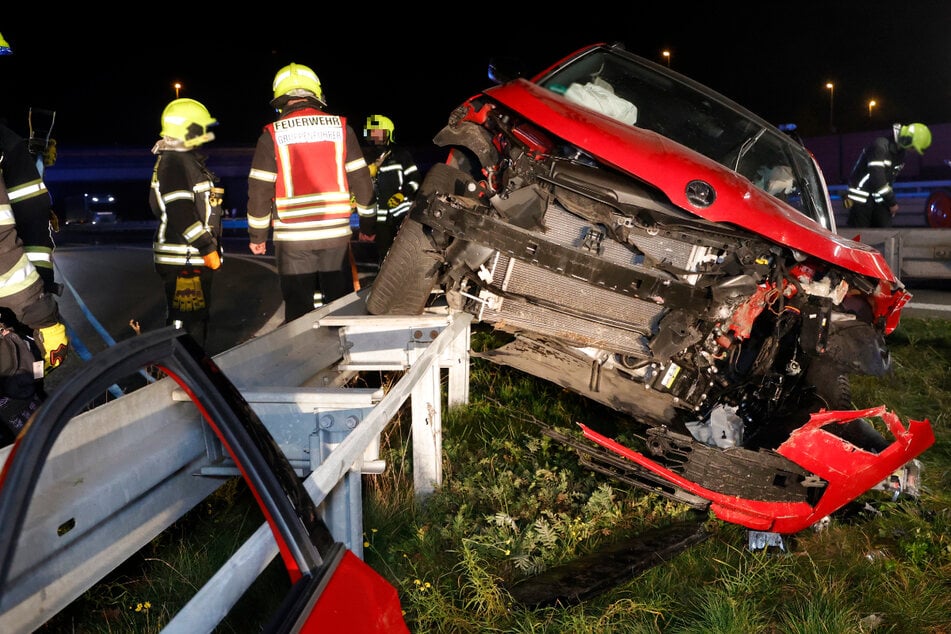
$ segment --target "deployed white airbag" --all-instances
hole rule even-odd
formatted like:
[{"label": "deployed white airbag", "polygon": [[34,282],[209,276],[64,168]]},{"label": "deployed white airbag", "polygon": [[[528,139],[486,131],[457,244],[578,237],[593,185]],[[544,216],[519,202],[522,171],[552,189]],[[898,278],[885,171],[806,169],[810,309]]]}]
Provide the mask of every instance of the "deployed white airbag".
[{"label": "deployed white airbag", "polygon": [[585,84],[572,83],[565,92],[565,97],[571,101],[602,113],[626,124],[633,125],[637,122],[637,107],[632,103],[614,94],[612,90],[604,86],[589,82]]}]

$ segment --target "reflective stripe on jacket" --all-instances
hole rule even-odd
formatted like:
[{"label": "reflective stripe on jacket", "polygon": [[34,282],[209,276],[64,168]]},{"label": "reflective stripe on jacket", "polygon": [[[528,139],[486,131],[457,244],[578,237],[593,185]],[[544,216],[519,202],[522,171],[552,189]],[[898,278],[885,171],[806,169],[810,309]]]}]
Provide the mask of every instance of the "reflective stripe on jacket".
[{"label": "reflective stripe on jacket", "polygon": [[[385,157],[378,167],[375,183],[379,209],[377,218],[379,222],[386,222],[387,218],[400,220],[410,208],[419,187],[419,172],[410,152],[403,148],[390,146]],[[402,194],[402,200],[395,199],[396,194]]]},{"label": "reflective stripe on jacket", "polygon": [[52,200],[36,164],[35,157],[29,152],[29,141],[6,126],[0,125],[0,150],[3,178],[7,191],[8,200],[17,223],[17,232],[29,260],[51,284],[54,278],[52,256],[54,248],[51,231]]},{"label": "reflective stripe on jacket", "polygon": [[202,257],[219,249],[218,240],[221,234],[221,204],[213,195],[215,177],[205,166],[205,157],[193,151],[159,151],[153,171],[150,193],[150,206],[159,222],[153,243],[153,258],[156,265],[182,266],[187,265],[204,266]]},{"label": "reflective stripe on jacket", "polygon": [[34,329],[45,327],[54,324],[59,320],[58,307],[53,296],[44,292],[44,284],[36,268],[26,255],[18,235],[12,207],[2,178],[0,178],[0,305],[9,308],[21,322]]},{"label": "reflective stripe on jacket", "polygon": [[897,203],[892,185],[904,165],[905,151],[894,142],[884,137],[880,137],[863,150],[852,169],[850,176],[847,197],[857,204],[873,203],[891,207]]}]

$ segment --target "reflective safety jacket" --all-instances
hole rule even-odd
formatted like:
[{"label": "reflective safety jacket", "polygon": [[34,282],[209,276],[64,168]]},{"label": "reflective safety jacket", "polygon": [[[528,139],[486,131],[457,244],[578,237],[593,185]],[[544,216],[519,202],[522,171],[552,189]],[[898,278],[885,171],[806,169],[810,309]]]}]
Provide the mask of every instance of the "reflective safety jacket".
[{"label": "reflective safety jacket", "polygon": [[892,186],[904,164],[906,151],[893,140],[881,136],[863,150],[852,169],[847,196],[854,204],[881,204],[889,208],[896,204],[895,194]]},{"label": "reflective safety jacket", "polygon": [[53,295],[44,291],[44,283],[36,268],[27,256],[17,232],[12,206],[0,170],[0,307],[8,308],[21,323],[34,330],[51,326],[59,321],[58,306]]},{"label": "reflective safety jacket", "polygon": [[385,146],[367,146],[364,151],[367,162],[377,164],[376,174],[374,181],[378,210],[377,218],[378,222],[392,221],[398,224],[409,209],[419,187],[419,170],[410,152],[403,148],[391,145]]},{"label": "reflective safety jacket", "polygon": [[216,251],[220,252],[219,241],[221,234],[222,210],[221,206],[223,190],[215,188],[217,178],[205,165],[206,157],[194,150],[183,151],[170,148],[161,141],[152,149],[157,156],[151,181],[150,206],[159,222],[153,242],[153,256],[156,267],[164,265],[179,267],[187,265],[204,266],[202,257]]},{"label": "reflective safety jacket", "polygon": [[54,272],[52,257],[54,246],[51,231],[51,222],[54,218],[51,209],[52,199],[37,168],[35,157],[29,152],[29,141],[4,125],[0,124],[0,166],[16,225],[16,231],[22,242],[25,253],[42,278],[46,292],[55,293]]},{"label": "reflective safety jacket", "polygon": [[255,244],[267,241],[269,229],[273,229],[273,241],[306,249],[324,248],[346,244],[352,239],[350,219],[355,206],[359,219],[361,232],[375,234],[376,212],[373,184],[356,135],[344,117],[326,113],[307,101],[287,105],[277,121],[266,126],[257,143],[249,176],[248,224],[250,241]]}]

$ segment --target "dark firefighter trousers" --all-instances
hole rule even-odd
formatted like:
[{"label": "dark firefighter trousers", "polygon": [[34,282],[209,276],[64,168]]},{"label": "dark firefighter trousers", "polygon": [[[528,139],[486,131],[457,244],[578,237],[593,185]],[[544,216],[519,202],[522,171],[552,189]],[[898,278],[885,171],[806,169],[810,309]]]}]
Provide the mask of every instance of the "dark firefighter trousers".
[{"label": "dark firefighter trousers", "polygon": [[[285,307],[285,323],[292,321],[314,310],[317,305],[326,305],[352,292],[354,288],[349,259],[349,240],[321,248],[315,248],[289,242],[275,242],[275,256],[280,278],[281,289]],[[318,290],[320,294],[320,302],[315,301]]]}]

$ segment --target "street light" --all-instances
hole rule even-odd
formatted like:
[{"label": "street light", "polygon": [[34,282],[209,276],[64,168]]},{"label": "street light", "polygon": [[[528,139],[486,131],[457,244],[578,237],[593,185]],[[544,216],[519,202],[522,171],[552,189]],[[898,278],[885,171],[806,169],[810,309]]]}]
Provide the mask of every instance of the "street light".
[{"label": "street light", "polygon": [[830,117],[829,121],[830,127],[830,131],[834,133],[835,132],[834,119],[834,83],[830,82],[826,82],[825,87],[830,91]]},{"label": "street light", "polygon": [[877,104],[878,103],[874,100],[870,100],[868,103],[868,115],[870,120],[872,117],[872,113],[873,109]]},{"label": "street light", "polygon": [[175,82],[173,85],[175,91],[175,95],[176,99],[178,99],[180,94],[180,91],[183,85],[179,82]]},{"label": "street light", "polygon": [[662,55],[665,59],[668,66],[669,67],[670,67],[671,61],[671,52],[668,50],[662,50]]}]

